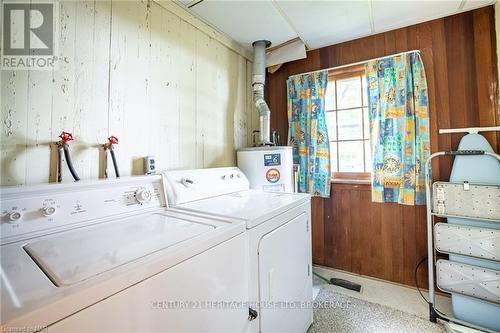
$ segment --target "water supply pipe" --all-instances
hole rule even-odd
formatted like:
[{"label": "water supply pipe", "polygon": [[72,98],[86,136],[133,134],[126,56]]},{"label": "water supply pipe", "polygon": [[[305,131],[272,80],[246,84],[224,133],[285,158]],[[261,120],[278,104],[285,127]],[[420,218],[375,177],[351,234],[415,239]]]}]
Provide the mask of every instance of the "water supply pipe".
[{"label": "water supply pipe", "polygon": [[[118,138],[114,136],[110,136],[108,139],[108,143],[107,143],[103,145],[105,154],[107,154],[108,149],[111,156],[112,162],[114,169],[116,178],[119,178],[120,176],[117,162],[114,150],[114,145],[118,144]],[[105,173],[106,179],[108,175],[107,170],[107,159],[105,156]]]},{"label": "water supply pipe", "polygon": [[62,161],[62,154],[64,154],[65,160],[69,170],[71,174],[75,181],[79,181],[80,179],[73,165],[70,153],[69,148],[68,142],[72,141],[73,137],[71,133],[63,131],[59,136],[61,140],[56,143],[58,150],[58,182],[62,181],[61,167],[62,165],[61,159]]},{"label": "water supply pipe", "polygon": [[264,146],[273,145],[273,143],[270,139],[270,110],[264,98],[264,94],[266,63],[266,48],[270,46],[272,42],[265,40],[260,40],[253,43],[254,52],[253,75],[252,83],[254,100],[255,105],[259,113],[260,135],[260,139],[257,145]]}]

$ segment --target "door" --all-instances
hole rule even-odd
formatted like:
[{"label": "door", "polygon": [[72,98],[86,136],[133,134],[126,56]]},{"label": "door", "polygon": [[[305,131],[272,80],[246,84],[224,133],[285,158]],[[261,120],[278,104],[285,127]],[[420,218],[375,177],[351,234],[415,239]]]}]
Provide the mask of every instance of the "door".
[{"label": "door", "polygon": [[305,333],[312,322],[312,284],[310,220],[307,214],[303,213],[268,234],[262,237],[259,247],[259,275],[260,313],[261,332],[296,332]]}]

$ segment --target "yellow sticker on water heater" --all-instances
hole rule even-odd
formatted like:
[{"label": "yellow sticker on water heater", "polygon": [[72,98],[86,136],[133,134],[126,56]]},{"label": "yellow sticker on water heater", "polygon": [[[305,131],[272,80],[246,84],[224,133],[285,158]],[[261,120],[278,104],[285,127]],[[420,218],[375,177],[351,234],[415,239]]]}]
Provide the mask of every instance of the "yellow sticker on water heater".
[{"label": "yellow sticker on water heater", "polygon": [[267,181],[271,183],[275,183],[279,181],[280,179],[280,173],[278,169],[277,169],[271,168],[273,169],[269,169],[266,173],[266,177]]}]

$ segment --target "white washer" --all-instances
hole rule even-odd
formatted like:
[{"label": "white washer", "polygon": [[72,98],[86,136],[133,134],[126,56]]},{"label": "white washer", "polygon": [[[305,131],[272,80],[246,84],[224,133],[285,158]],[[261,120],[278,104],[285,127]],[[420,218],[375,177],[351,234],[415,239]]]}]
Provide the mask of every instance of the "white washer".
[{"label": "white washer", "polygon": [[171,209],[191,213],[198,216],[226,218],[230,221],[245,221],[247,227],[249,264],[249,298],[258,313],[258,319],[251,322],[250,332],[306,332],[313,320],[312,301],[312,291],[310,205],[310,196],[306,194],[276,193],[249,189],[249,181],[237,167],[173,171],[165,173],[167,195]]},{"label": "white washer", "polygon": [[99,332],[109,331],[230,332],[242,332],[248,329],[248,291],[245,224],[221,219],[191,216],[165,209],[165,196],[160,175],[105,181],[12,188],[2,188],[1,201],[1,327],[10,330],[33,331],[47,327],[50,332],[66,331]]}]

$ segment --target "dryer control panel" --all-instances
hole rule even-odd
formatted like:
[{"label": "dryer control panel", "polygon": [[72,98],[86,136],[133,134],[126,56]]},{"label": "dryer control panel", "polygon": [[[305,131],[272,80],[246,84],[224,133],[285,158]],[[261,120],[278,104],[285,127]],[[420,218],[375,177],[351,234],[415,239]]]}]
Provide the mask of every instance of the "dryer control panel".
[{"label": "dryer control panel", "polygon": [[180,204],[198,200],[241,191],[249,190],[249,183],[247,177],[236,167],[222,167],[220,168],[214,168],[198,169],[169,171],[165,173],[165,186],[169,204],[174,206]]},{"label": "dryer control panel", "polygon": [[1,229],[0,240],[2,244],[34,236],[41,232],[45,233],[74,226],[81,223],[91,223],[95,220],[122,215],[165,206],[165,200],[160,176],[149,176],[145,177],[132,177],[113,180],[102,180],[90,182],[81,182],[66,184],[53,184],[2,188],[1,199]]}]

